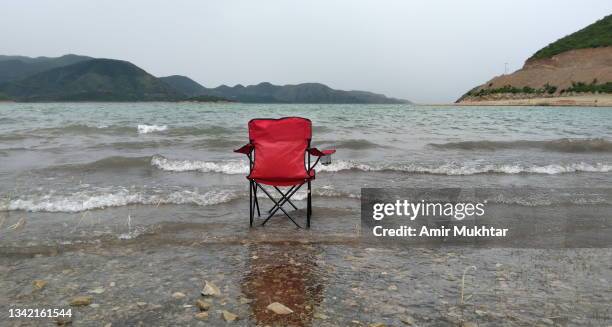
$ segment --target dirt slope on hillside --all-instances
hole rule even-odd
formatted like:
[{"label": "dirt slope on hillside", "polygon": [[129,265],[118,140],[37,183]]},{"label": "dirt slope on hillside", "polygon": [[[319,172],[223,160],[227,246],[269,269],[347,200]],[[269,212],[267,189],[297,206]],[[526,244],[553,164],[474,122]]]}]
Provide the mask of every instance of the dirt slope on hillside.
[{"label": "dirt slope on hillside", "polygon": [[[521,69],[511,74],[498,76],[478,87],[472,92],[484,89],[497,89],[509,85],[517,88],[530,87],[536,89],[542,88],[546,84],[556,87],[556,92],[548,96],[558,96],[562,90],[569,88],[573,82],[583,82],[589,84],[596,78],[598,84],[612,81],[612,47],[571,50],[557,55],[551,58],[532,60],[527,61]],[[528,94],[516,94],[510,95],[497,94],[483,97],[482,100],[489,100],[515,98],[529,98]],[[473,97],[464,97],[459,102],[480,100]]]}]

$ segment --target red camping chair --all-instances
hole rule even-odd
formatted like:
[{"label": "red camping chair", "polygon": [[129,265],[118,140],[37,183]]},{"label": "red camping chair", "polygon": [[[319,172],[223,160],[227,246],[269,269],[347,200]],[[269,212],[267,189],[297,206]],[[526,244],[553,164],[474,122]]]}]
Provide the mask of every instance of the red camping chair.
[{"label": "red camping chair", "polygon": [[[309,119],[294,117],[288,117],[277,119],[254,119],[248,122],[250,142],[233,152],[247,154],[250,164],[250,171],[247,177],[250,183],[250,225],[253,225],[254,211],[261,217],[257,195],[257,190],[262,190],[274,204],[262,226],[280,209],[296,226],[301,228],[282,206],[288,203],[297,211],[297,206],[289,199],[306,183],[308,188],[307,199],[307,227],[310,227],[310,218],[312,213],[311,200],[311,181],[315,179],[315,167],[322,157],[328,158],[336,150],[326,150],[322,151],[310,147],[312,132],[312,124]],[[270,185],[279,193],[280,197],[278,201],[261,185]],[[311,166],[311,156],[317,157],[316,161]],[[279,187],[290,187],[284,193]]]}]

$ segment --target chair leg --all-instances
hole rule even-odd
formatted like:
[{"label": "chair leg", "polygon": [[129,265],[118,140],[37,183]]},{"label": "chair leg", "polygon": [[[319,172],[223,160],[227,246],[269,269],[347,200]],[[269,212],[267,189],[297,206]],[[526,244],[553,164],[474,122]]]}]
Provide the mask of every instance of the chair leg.
[{"label": "chair leg", "polygon": [[[270,213],[273,215],[279,209],[283,210],[284,213],[286,211],[279,207],[291,202],[290,199],[304,184],[301,184],[296,187],[293,187],[290,189],[285,193],[283,194],[281,191],[281,198],[278,202]],[[298,210],[297,207],[296,210]]]},{"label": "chair leg", "polygon": [[311,183],[312,182],[308,181],[307,200],[307,228],[310,228],[310,220],[312,212],[311,197]]},{"label": "chair leg", "polygon": [[253,207],[253,183],[251,180],[249,187],[249,200],[250,218],[250,227],[254,226],[253,225],[253,214],[254,216]]},{"label": "chair leg", "polygon": [[253,188],[254,197],[255,205],[257,209],[257,214],[259,218],[261,216],[260,212],[260,208],[258,203],[257,192],[257,188],[254,182],[252,182]]},{"label": "chair leg", "polygon": [[300,185],[294,189],[281,200],[277,202],[265,189],[257,184],[256,184],[268,197],[274,204],[275,205],[275,209],[271,212],[261,225],[264,226],[269,219],[279,210],[280,210],[299,228],[301,228],[301,226],[295,222],[291,216],[282,207],[287,201],[288,199],[296,193],[303,184]]},{"label": "chair leg", "polygon": [[[274,189],[281,195],[281,199],[278,201],[284,200],[287,194],[291,193],[291,191],[297,186],[292,186],[287,192],[286,194],[281,191],[278,187],[274,186]],[[298,209],[293,203],[291,200],[287,199],[287,201],[295,210],[299,210]],[[276,208],[274,207],[273,207],[268,211],[269,213],[271,212]]]}]

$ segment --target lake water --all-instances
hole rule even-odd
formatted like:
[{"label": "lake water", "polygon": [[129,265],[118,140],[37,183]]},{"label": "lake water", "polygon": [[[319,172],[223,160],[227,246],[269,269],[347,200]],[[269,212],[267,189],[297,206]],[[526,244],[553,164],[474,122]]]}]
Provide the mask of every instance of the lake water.
[{"label": "lake water", "polygon": [[319,177],[314,186],[319,196],[356,197],[361,187],[405,186],[410,187],[447,186],[478,187],[538,186],[543,184],[560,187],[607,186],[612,180],[612,111],[598,108],[487,108],[426,107],[402,105],[279,105],[139,103],[132,104],[0,104],[0,193],[11,193],[8,210],[71,212],[134,204],[176,204],[213,205],[244,198],[245,188],[246,159],[231,150],[247,142],[246,122],[255,117],[303,116],[312,119],[314,127],[313,144],[320,147],[336,146],[338,152],[331,166],[319,166]]},{"label": "lake water", "polygon": [[[214,304],[232,310],[251,323],[272,323],[306,325],[349,325],[350,321],[400,323],[400,316],[410,315],[422,325],[443,325],[465,320],[485,320],[494,325],[512,315],[517,325],[532,325],[545,316],[560,316],[576,325],[607,321],[605,314],[596,314],[610,302],[610,251],[603,249],[552,250],[456,249],[451,252],[415,249],[408,251],[364,248],[355,243],[360,209],[360,189],[364,187],[481,187],[519,189],[520,204],[540,206],[542,198],[522,190],[537,187],[562,188],[608,188],[612,181],[612,110],[600,108],[518,107],[442,107],[407,105],[293,105],[157,103],[40,103],[0,103],[0,266],[10,277],[2,280],[0,298],[21,298],[17,303],[66,303],[71,296],[115,281],[132,287],[95,296],[101,309],[88,308],[78,314],[84,325],[99,323],[99,319],[130,324],[151,321],[186,324],[194,317],[167,295],[180,290],[195,300],[199,295],[200,279],[210,279],[223,286],[227,304]],[[313,146],[337,148],[331,166],[319,166],[313,186],[313,229],[299,232],[279,214],[264,228],[248,229],[248,205],[247,160],[231,151],[247,142],[247,122],[253,118],[277,118],[285,116],[302,116],[313,120]],[[283,272],[280,283],[301,281],[300,296],[285,294],[284,302],[294,302],[300,318],[275,321],[264,313],[270,291],[278,291],[278,275],[265,275],[270,265]],[[474,301],[480,308],[491,313],[484,317],[456,307],[457,285],[465,266],[477,265]],[[52,280],[46,299],[24,291],[36,277]],[[296,205],[304,207],[305,193],[298,192]],[[545,269],[525,269],[536,259]],[[546,199],[562,207],[566,198]],[[522,300],[500,302],[500,294]],[[389,287],[400,290],[386,301]],[[499,274],[506,274],[504,284],[499,286]],[[254,302],[240,303],[239,297],[248,297]],[[209,322],[221,324],[217,313]],[[164,313],[152,315],[153,305]],[[559,307],[547,307],[553,298]],[[304,209],[296,212],[301,223]],[[149,306],[129,306],[139,301]],[[364,284],[377,279],[376,286]],[[520,280],[512,273],[523,272]],[[606,203],[612,194],[603,194]],[[262,259],[268,254],[277,259]]]}]

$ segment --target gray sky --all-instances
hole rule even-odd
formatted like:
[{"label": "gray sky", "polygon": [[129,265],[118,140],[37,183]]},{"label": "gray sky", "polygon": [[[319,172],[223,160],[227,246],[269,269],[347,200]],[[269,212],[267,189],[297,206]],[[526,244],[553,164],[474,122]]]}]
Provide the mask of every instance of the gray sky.
[{"label": "gray sky", "polygon": [[503,72],[506,61],[511,71],[520,68],[526,58],[542,47],[599,19],[612,12],[612,0],[573,1],[558,0],[518,1],[471,0],[395,1],[275,0],[164,1],[4,0],[0,5],[2,38],[0,42],[0,54],[18,54],[30,56],[57,56],[69,53],[128,60],[157,76],[176,74],[186,75],[208,87],[241,83],[245,85],[267,81],[277,84],[320,82],[335,88],[368,90],[423,103],[437,103],[453,101],[469,89]]}]

